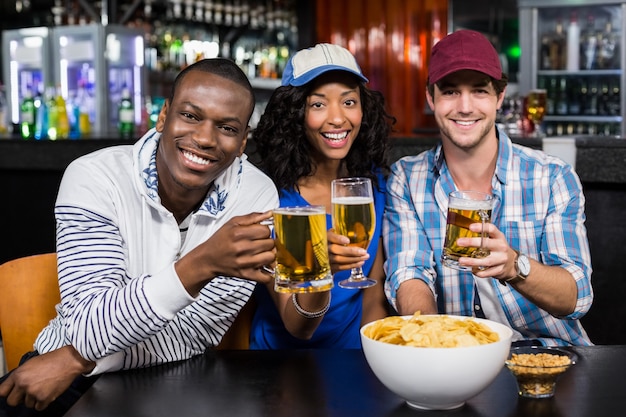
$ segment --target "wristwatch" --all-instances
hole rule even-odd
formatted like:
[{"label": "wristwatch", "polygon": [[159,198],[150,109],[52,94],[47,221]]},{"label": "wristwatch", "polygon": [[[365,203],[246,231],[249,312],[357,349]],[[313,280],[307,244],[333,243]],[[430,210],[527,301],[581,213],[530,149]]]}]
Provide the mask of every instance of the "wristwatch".
[{"label": "wristwatch", "polygon": [[520,280],[524,280],[529,276],[531,267],[529,258],[524,254],[520,253],[518,250],[514,250],[517,255],[515,261],[516,276],[501,281],[505,286],[507,282],[514,282]]}]

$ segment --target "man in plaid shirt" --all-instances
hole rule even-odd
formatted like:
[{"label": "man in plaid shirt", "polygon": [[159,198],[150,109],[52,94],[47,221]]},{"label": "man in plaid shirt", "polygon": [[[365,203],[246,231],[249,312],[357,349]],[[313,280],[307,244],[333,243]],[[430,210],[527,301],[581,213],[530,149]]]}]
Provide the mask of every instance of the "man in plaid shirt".
[{"label": "man in plaid shirt", "polygon": [[[387,259],[385,292],[399,314],[406,315],[419,311],[424,314],[441,313],[482,317],[506,324],[512,328],[514,344],[561,345],[591,345],[590,341],[579,320],[590,309],[593,299],[590,253],[584,223],[584,198],[579,178],[569,164],[542,152],[514,144],[495,124],[496,114],[504,99],[507,77],[502,72],[499,56],[487,38],[475,31],[461,30],[448,35],[433,47],[429,68],[427,100],[440,128],[441,142],[433,149],[416,156],[405,157],[394,164],[388,183],[383,233]],[[485,225],[487,257],[481,258],[462,257],[458,262],[471,270],[462,271],[443,266],[441,258],[445,236],[448,194],[455,190],[472,190],[493,194],[494,200],[491,222]],[[480,246],[480,238],[458,238],[458,246]],[[476,233],[482,231],[482,224],[476,223],[469,228]]]}]

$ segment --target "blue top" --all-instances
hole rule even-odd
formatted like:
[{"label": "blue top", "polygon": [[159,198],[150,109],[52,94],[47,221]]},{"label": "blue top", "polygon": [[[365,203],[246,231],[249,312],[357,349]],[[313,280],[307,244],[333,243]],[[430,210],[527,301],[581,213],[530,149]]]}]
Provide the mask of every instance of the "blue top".
[{"label": "blue top", "polygon": [[[504,286],[494,279],[487,281],[502,309],[509,326],[528,339],[539,339],[544,345],[587,345],[591,343],[579,320],[591,308],[593,297],[591,282],[592,267],[585,225],[584,198],[580,181],[571,166],[540,151],[514,144],[503,132],[498,131],[499,146],[495,172],[491,182],[495,202],[491,220],[506,237],[511,247],[544,264],[560,266],[572,274],[577,286],[577,301],[574,311],[567,316],[555,317],[525,298],[510,285]],[[447,166],[441,144],[434,148],[419,155],[402,158],[391,166],[391,174],[388,179],[387,200],[383,226],[384,242],[387,255],[385,270],[387,274],[385,289],[388,298],[396,308],[396,292],[402,283],[410,279],[422,279],[437,296],[438,312],[472,317],[475,296],[473,275],[468,271],[459,271],[442,266],[441,257],[445,232],[448,193],[457,188]]]},{"label": "blue top", "polygon": [[[304,340],[293,337],[285,328],[281,317],[265,285],[257,285],[254,293],[257,303],[256,313],[253,319],[250,340],[250,349],[336,348],[351,349],[360,349],[361,345],[359,332],[361,324],[363,290],[345,289],[338,286],[338,282],[349,277],[350,271],[340,271],[333,276],[335,284],[331,291],[332,295],[331,306],[319,326],[310,340]],[[378,175],[378,187],[374,186],[374,200],[376,215],[376,223],[374,236],[368,248],[369,258],[363,266],[364,273],[368,275],[377,253],[381,235],[383,209],[384,209],[386,181],[382,175]],[[296,190],[281,190],[280,195],[280,207],[310,205]],[[332,225],[331,215],[327,214],[327,225],[329,229]]]}]

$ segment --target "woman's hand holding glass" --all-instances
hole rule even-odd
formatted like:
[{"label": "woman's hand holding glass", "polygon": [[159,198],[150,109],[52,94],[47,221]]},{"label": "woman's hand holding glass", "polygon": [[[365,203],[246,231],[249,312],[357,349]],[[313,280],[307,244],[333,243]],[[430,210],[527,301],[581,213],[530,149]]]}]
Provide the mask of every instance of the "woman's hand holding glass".
[{"label": "woman's hand holding glass", "polygon": [[340,235],[335,232],[334,229],[329,229],[327,233],[328,237],[329,260],[332,274],[345,270],[350,270],[353,268],[361,268],[370,256],[366,249],[349,245],[351,240],[346,236]]},{"label": "woman's hand holding glass", "polygon": [[[341,178],[333,180],[331,197],[332,209],[332,226],[335,232],[348,237],[350,241],[348,245],[366,250],[370,243],[375,230],[376,222],[372,185],[370,179],[366,178],[352,177],[354,178]],[[367,288],[375,285],[376,281],[367,277],[361,267],[353,267],[351,271],[350,277],[339,282],[339,287],[354,289]]]}]

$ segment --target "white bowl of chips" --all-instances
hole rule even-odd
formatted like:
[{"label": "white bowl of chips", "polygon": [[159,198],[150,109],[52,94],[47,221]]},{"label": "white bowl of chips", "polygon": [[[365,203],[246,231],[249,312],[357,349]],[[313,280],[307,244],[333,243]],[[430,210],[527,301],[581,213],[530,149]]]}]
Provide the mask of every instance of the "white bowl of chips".
[{"label": "white bowl of chips", "polygon": [[512,330],[504,325],[490,320],[450,315],[417,315],[411,316],[397,316],[384,318],[365,325],[361,328],[361,339],[364,353],[369,366],[383,385],[406,401],[412,408],[432,410],[448,410],[463,406],[466,401],[486,388],[502,370],[511,346]]}]

